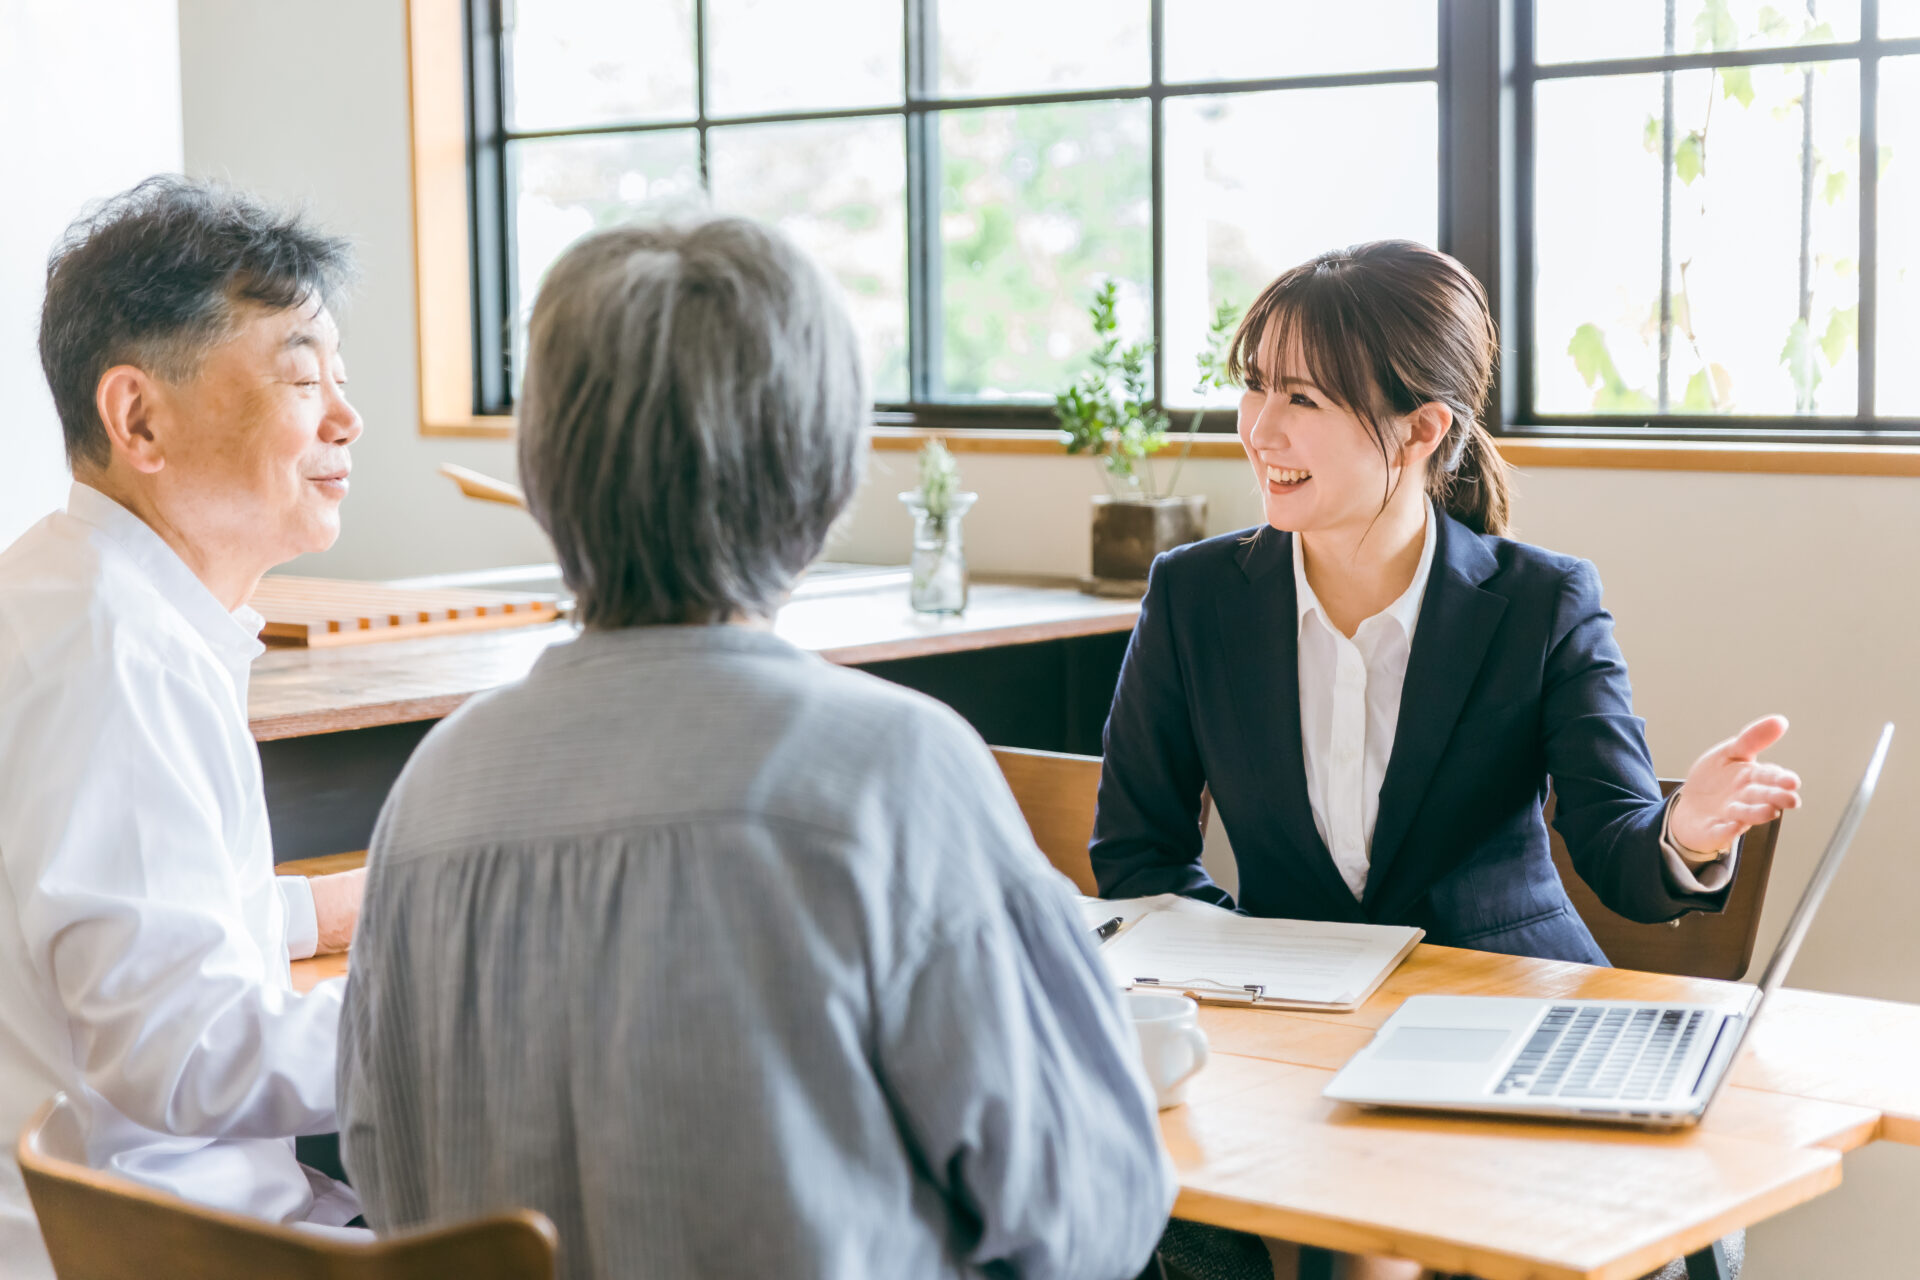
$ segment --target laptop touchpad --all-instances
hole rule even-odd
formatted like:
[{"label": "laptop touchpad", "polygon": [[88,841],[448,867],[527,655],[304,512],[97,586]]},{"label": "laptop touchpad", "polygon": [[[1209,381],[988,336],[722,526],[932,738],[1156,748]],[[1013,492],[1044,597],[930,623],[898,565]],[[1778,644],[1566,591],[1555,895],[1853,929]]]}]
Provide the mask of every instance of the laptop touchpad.
[{"label": "laptop touchpad", "polygon": [[1376,1060],[1468,1064],[1492,1060],[1510,1036],[1507,1030],[1408,1026],[1395,1029],[1387,1041],[1374,1051]]}]

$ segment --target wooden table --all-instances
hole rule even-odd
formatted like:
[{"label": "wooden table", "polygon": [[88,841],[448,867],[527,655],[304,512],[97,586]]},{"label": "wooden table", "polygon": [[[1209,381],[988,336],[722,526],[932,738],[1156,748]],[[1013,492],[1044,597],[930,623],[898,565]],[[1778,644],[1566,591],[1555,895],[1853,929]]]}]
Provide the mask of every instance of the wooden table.
[{"label": "wooden table", "polygon": [[[255,660],[250,684],[249,715],[255,740],[264,741],[442,718],[473,695],[522,678],[545,649],[574,635],[573,626],[564,622],[539,627],[325,649],[275,648]],[[891,574],[853,580],[841,587],[796,596],[776,617],[775,634],[842,665],[860,665],[1131,631],[1140,602],[1089,596],[1056,579],[993,577],[974,581],[966,613],[955,616],[918,615],[908,606],[905,585]]]},{"label": "wooden table", "polygon": [[[1920,1007],[1795,990],[1784,991],[1761,1015],[1729,1085],[1698,1129],[1667,1134],[1568,1124],[1374,1112],[1321,1098],[1325,1083],[1409,995],[1428,993],[1679,1000],[1735,1006],[1746,989],[1733,984],[1422,945],[1361,1010],[1348,1015],[1206,1007],[1202,1015],[1214,1058],[1192,1084],[1189,1104],[1162,1114],[1162,1132],[1181,1177],[1175,1216],[1332,1249],[1412,1258],[1429,1267],[1497,1280],[1628,1280],[1838,1186],[1841,1154],[1878,1139],[1920,1145]],[[296,964],[298,987],[345,972],[345,956]]]},{"label": "wooden table", "polygon": [[[1003,745],[1095,753],[1138,601],[1090,597],[1058,579],[991,577],[975,581],[966,613],[955,618],[914,614],[907,602],[907,573],[880,567],[854,574],[841,571],[804,580],[777,618],[776,634],[839,663],[856,666],[949,703],[989,740]],[[543,651],[575,634],[568,623],[546,626],[324,649],[274,648],[255,661],[250,684],[250,720],[258,742],[276,854],[298,859],[363,847],[392,782],[432,723],[475,694],[524,677]]]}]

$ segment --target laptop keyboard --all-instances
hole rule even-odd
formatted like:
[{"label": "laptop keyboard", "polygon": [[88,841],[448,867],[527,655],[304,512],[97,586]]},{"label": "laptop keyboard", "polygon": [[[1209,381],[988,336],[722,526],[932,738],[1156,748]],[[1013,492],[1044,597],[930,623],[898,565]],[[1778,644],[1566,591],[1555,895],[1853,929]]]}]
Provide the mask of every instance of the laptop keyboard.
[{"label": "laptop keyboard", "polygon": [[1494,1090],[1499,1095],[1635,1101],[1667,1098],[1691,1046],[1707,1025],[1707,1013],[1701,1010],[1553,1005]]}]

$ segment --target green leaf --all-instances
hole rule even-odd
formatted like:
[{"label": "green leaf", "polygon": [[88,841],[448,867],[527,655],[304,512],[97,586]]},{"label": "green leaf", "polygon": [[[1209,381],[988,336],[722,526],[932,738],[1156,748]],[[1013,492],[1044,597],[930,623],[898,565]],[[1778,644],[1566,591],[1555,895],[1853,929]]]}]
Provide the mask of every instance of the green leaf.
[{"label": "green leaf", "polygon": [[1129,493],[1143,488],[1135,465],[1164,443],[1166,416],[1152,406],[1149,388],[1153,343],[1149,341],[1121,344],[1117,316],[1118,286],[1110,277],[1095,290],[1087,313],[1097,341],[1086,371],[1055,396],[1054,411],[1067,452],[1094,454],[1111,482],[1118,482]]},{"label": "green leaf", "polygon": [[1626,386],[1608,350],[1604,334],[1597,325],[1587,323],[1579,326],[1569,344],[1568,353],[1574,359],[1577,371],[1589,387],[1597,387],[1592,403],[1596,410],[1613,413],[1634,413],[1651,412],[1655,407],[1654,401],[1644,391]]},{"label": "green leaf", "polygon": [[1643,134],[1643,147],[1650,154],[1660,154],[1662,147],[1662,124],[1661,120],[1649,114],[1645,123]]},{"label": "green leaf", "polygon": [[1739,36],[1738,27],[1725,0],[1706,0],[1694,23],[1695,51],[1722,51],[1737,48]]},{"label": "green leaf", "polygon": [[1829,43],[1835,41],[1835,33],[1831,23],[1822,22],[1807,29],[1799,38],[1798,43],[1803,44]]},{"label": "green leaf", "polygon": [[1803,409],[1811,406],[1813,393],[1821,379],[1821,371],[1815,356],[1815,348],[1806,319],[1795,318],[1779,360],[1787,366],[1797,393],[1797,407]]},{"label": "green leaf", "polygon": [[1705,172],[1705,146],[1703,136],[1697,131],[1692,131],[1681,141],[1675,151],[1675,173],[1684,184],[1690,185]]},{"label": "green leaf", "polygon": [[1824,184],[1823,195],[1829,205],[1834,205],[1845,195],[1849,182],[1848,174],[1843,170],[1835,170],[1828,173]]},{"label": "green leaf", "polygon": [[957,462],[941,438],[936,437],[923,446],[918,455],[920,500],[930,515],[943,518],[951,512],[953,496],[959,491],[960,479]]},{"label": "green leaf", "polygon": [[1772,5],[1762,6],[1758,13],[1758,29],[1763,36],[1777,40],[1786,37],[1792,31],[1792,23]]},{"label": "green leaf", "polygon": [[1701,414],[1713,412],[1714,406],[1712,393],[1708,375],[1704,369],[1692,375],[1687,384],[1685,394],[1680,408],[1682,412]]},{"label": "green leaf", "polygon": [[1692,375],[1687,384],[1680,412],[1705,414],[1722,412],[1731,401],[1731,374],[1723,365],[1713,363]]},{"label": "green leaf", "polygon": [[1834,308],[1830,314],[1825,332],[1819,341],[1819,346],[1829,365],[1837,365],[1848,350],[1857,344],[1859,309],[1857,305],[1846,308]]},{"label": "green leaf", "polygon": [[1225,388],[1231,385],[1226,366],[1226,351],[1237,328],[1241,312],[1239,307],[1231,302],[1223,301],[1219,305],[1209,326],[1208,339],[1197,357],[1198,377],[1193,391],[1203,397],[1208,391]]},{"label": "green leaf", "polygon": [[1587,386],[1592,387],[1601,382],[1614,383],[1620,380],[1607,346],[1604,335],[1597,325],[1588,323],[1578,326],[1566,351],[1574,360],[1577,372]]},{"label": "green leaf", "polygon": [[1594,410],[1601,412],[1627,414],[1651,413],[1657,408],[1655,401],[1643,391],[1622,386],[1604,388],[1594,399]]},{"label": "green leaf", "polygon": [[1755,96],[1752,82],[1751,67],[1729,67],[1720,69],[1718,73],[1721,81],[1724,97],[1739,102],[1743,108],[1750,106]]}]

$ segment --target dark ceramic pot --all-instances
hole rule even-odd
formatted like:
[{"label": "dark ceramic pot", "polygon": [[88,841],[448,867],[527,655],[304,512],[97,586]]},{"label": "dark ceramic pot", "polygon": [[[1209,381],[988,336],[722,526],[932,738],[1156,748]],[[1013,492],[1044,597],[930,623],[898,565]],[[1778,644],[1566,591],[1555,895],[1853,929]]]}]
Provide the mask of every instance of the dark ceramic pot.
[{"label": "dark ceramic pot", "polygon": [[1100,494],[1092,499],[1092,573],[1083,586],[1098,594],[1140,594],[1144,589],[1149,567],[1155,557],[1163,552],[1205,537],[1206,498],[1197,494],[1159,498],[1119,498]]}]

